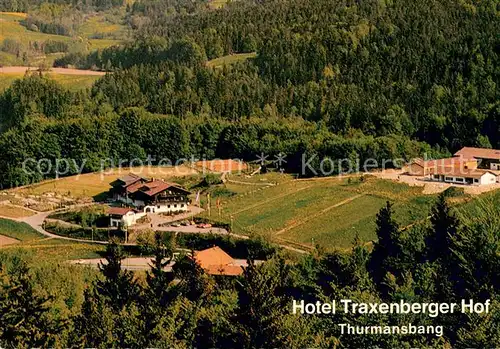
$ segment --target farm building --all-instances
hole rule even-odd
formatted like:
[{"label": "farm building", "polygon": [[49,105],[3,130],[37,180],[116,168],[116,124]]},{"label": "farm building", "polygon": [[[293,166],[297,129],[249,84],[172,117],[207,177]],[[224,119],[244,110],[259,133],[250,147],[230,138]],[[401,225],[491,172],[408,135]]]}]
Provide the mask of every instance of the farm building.
[{"label": "farm building", "polygon": [[449,183],[459,184],[474,185],[483,185],[492,184],[496,183],[497,179],[497,175],[493,172],[488,170],[472,169],[458,168],[449,168],[441,167],[434,170],[430,176],[432,180],[444,182]]},{"label": "farm building", "polygon": [[121,201],[130,205],[132,202],[129,198],[129,194],[133,185],[142,184],[147,182],[148,180],[144,178],[131,173],[111,183],[112,188],[109,192],[112,194],[115,201]]},{"label": "farm building", "polygon": [[188,208],[190,192],[182,188],[178,184],[162,181],[164,180],[149,180],[131,174],[123,178],[117,180],[111,183],[112,187],[111,191],[115,200],[131,205],[145,213],[166,213],[185,212]]},{"label": "farm building", "polygon": [[475,159],[466,158],[461,156],[459,157],[445,158],[441,159],[431,160],[416,159],[411,162],[408,166],[408,174],[415,176],[427,176],[435,171],[440,168],[461,168],[468,169],[472,170],[478,168],[478,161]]},{"label": "farm building", "polygon": [[122,207],[111,207],[107,210],[110,220],[110,227],[126,227],[134,225],[138,219],[144,216],[145,214],[140,212],[136,212],[134,209]]},{"label": "farm building", "polygon": [[479,168],[486,169],[495,170],[500,171],[500,150],[492,149],[478,148],[468,147],[464,147],[454,155],[472,159],[476,159],[479,163]]},{"label": "farm building", "polygon": [[235,263],[235,260],[228,254],[219,247],[216,246],[205,250],[199,251],[194,252],[193,258],[208,274],[215,275],[237,276],[243,274],[243,268]]}]

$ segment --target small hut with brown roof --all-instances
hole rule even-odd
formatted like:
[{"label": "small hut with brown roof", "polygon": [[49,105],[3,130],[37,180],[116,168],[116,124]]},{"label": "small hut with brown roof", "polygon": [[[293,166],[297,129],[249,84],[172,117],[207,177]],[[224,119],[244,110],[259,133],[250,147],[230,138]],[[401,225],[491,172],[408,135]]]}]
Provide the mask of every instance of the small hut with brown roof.
[{"label": "small hut with brown roof", "polygon": [[213,275],[237,276],[243,274],[243,268],[235,263],[235,260],[228,254],[220,248],[216,246],[200,251],[195,251],[193,257],[200,267],[204,269],[206,273]]}]

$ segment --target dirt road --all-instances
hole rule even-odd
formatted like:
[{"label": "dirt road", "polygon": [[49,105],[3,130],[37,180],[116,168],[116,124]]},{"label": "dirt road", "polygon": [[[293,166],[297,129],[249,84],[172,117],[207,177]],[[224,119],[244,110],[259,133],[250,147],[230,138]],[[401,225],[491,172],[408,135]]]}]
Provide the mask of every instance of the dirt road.
[{"label": "dirt road", "polygon": [[[64,75],[95,76],[102,76],[106,74],[105,72],[96,71],[65,68],[51,68],[47,73],[52,73]],[[23,74],[27,71],[35,71],[39,69],[37,67],[17,66],[10,66],[6,67],[0,67],[0,73],[11,74]]]}]

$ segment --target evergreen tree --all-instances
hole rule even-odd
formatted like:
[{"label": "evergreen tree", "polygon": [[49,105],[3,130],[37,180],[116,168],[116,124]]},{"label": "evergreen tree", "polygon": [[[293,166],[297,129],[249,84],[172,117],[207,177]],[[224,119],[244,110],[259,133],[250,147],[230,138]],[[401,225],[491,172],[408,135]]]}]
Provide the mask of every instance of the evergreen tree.
[{"label": "evergreen tree", "polygon": [[174,279],[173,273],[165,271],[166,266],[172,262],[173,258],[173,253],[172,246],[165,245],[162,240],[161,233],[157,232],[155,234],[155,252],[153,262],[151,269],[147,274],[146,279],[148,287],[148,293],[149,300],[163,307],[167,305],[169,300],[169,288],[171,283]]},{"label": "evergreen tree", "polygon": [[[201,300],[207,297],[214,291],[215,283],[213,279],[208,275],[192,256],[183,256],[178,259],[173,267],[174,274],[180,281],[177,288],[180,293],[191,301]],[[193,251],[190,255],[194,255]]]},{"label": "evergreen tree", "polygon": [[388,200],[385,206],[380,210],[376,217],[376,232],[378,239],[374,244],[374,248],[370,260],[370,271],[377,285],[381,285],[383,279],[387,273],[396,274],[400,272],[401,266],[398,259],[402,257],[402,250],[400,242],[400,229],[398,224],[393,217],[393,212],[392,205]]},{"label": "evergreen tree", "polygon": [[47,315],[50,309],[51,297],[38,295],[35,291],[35,285],[28,268],[24,262],[20,262],[16,267],[15,271],[7,273],[2,266],[0,273],[0,343],[2,347],[5,346],[13,348],[49,347],[53,345],[55,340],[62,330],[67,324],[63,323],[54,324]]},{"label": "evergreen tree", "polygon": [[119,311],[126,305],[136,301],[139,297],[140,289],[134,278],[133,272],[122,270],[122,260],[126,257],[121,247],[113,241],[107,245],[105,258],[106,262],[100,264],[99,268],[105,280],[99,280],[97,283],[97,291],[102,295],[106,297],[115,311]]},{"label": "evergreen tree", "polygon": [[117,342],[115,332],[115,314],[109,303],[108,299],[103,295],[98,292],[96,287],[92,286],[85,290],[84,301],[81,312],[75,319],[75,331],[80,339],[84,347],[115,347]]},{"label": "evergreen tree", "polygon": [[452,253],[450,249],[451,241],[456,235],[460,225],[460,222],[456,215],[450,207],[443,192],[439,195],[437,200],[431,210],[431,228],[426,239],[426,259],[431,262],[438,260],[447,260]]},{"label": "evergreen tree", "polygon": [[286,286],[286,278],[290,271],[282,258],[258,266],[250,259],[244,271],[243,279],[239,293],[239,312],[238,316],[239,332],[241,339],[240,343],[244,348],[291,347],[302,347],[307,345],[303,332],[297,330],[302,326],[300,318],[290,314],[289,307],[291,301],[284,296],[283,290]]}]

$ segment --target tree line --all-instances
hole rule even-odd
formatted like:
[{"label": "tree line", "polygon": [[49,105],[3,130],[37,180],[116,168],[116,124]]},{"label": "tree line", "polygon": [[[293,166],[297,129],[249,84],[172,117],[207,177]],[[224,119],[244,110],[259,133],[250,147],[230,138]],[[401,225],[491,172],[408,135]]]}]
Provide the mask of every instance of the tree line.
[{"label": "tree line", "polygon": [[[269,106],[244,118],[232,120],[215,115],[207,109],[201,110],[197,114],[189,113],[190,103],[188,99],[170,100],[186,110],[185,115],[151,113],[138,105],[147,98],[134,99],[134,87],[130,80],[114,85],[106,85],[106,92],[100,92],[97,84],[92,95],[84,91],[75,93],[66,90],[50,79],[34,74],[17,81],[0,97],[0,148],[0,183],[4,188],[37,182],[57,175],[54,164],[61,159],[68,159],[70,167],[59,169],[66,175],[96,171],[113,165],[118,166],[120,161],[155,159],[153,165],[163,160],[163,164],[174,163],[181,159],[237,158],[254,161],[261,152],[272,156],[282,153],[287,155],[287,170],[301,172],[303,156],[320,160],[326,157],[333,159],[359,158],[362,163],[370,157],[380,162],[385,159],[410,159],[426,152],[432,154],[436,152],[427,145],[410,139],[402,135],[366,135],[354,129],[350,135],[337,135],[324,126],[298,117],[286,117],[279,114]],[[319,163],[311,163],[312,167],[318,168]],[[339,173],[341,169],[336,169],[329,174]],[[112,93],[108,88],[116,89]]]}]

